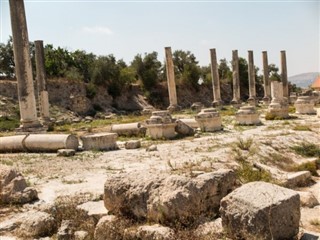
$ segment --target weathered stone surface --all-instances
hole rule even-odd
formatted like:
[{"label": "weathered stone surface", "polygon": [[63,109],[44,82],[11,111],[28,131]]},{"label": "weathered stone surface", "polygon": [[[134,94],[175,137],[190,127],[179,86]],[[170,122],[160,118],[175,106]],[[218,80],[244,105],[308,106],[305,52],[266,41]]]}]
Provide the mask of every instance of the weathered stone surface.
[{"label": "weathered stone surface", "polygon": [[141,123],[129,123],[125,124],[113,124],[111,127],[111,132],[117,133],[120,136],[128,136],[126,137],[135,136],[145,136],[146,132],[146,128],[141,125]]},{"label": "weathered stone surface", "polygon": [[147,152],[156,151],[158,150],[156,145],[152,145],[146,148],[146,150]]},{"label": "weathered stone surface", "polygon": [[191,110],[198,112],[200,112],[204,105],[200,102],[196,102],[191,105]]},{"label": "weathered stone surface", "polygon": [[222,223],[223,227],[232,239],[291,239],[299,232],[300,210],[300,197],[295,191],[272,184],[263,182],[253,182],[244,185],[237,189],[221,200],[220,215],[221,213]]},{"label": "weathered stone surface", "polygon": [[50,235],[55,229],[56,227],[56,223],[53,217],[49,214],[44,212],[34,211],[30,211],[25,214],[19,219],[21,223],[19,230],[19,235],[23,236],[34,237],[42,237]]},{"label": "weathered stone surface", "polygon": [[176,122],[175,131],[179,134],[183,135],[184,136],[190,136],[194,135],[194,129],[183,122],[179,120],[176,120]]},{"label": "weathered stone surface", "polygon": [[236,114],[236,119],[239,125],[256,125],[261,123],[260,119],[259,118],[259,113],[256,112],[255,107],[251,106],[242,106],[244,107],[240,107]]},{"label": "weathered stone surface", "polygon": [[297,191],[297,192],[300,196],[301,207],[302,206],[309,207],[311,208],[316,206],[320,204],[316,197],[315,197],[313,193],[309,192],[307,192]]},{"label": "weathered stone surface", "polygon": [[222,129],[222,123],[221,118],[219,112],[217,112],[215,108],[209,108],[207,109],[202,109],[202,111],[196,115],[195,119],[198,123],[201,130],[201,131],[206,132],[212,132],[217,131]]},{"label": "weathered stone surface", "polygon": [[59,149],[57,153],[57,156],[61,156],[66,157],[74,156],[76,152],[75,151],[74,149]]},{"label": "weathered stone surface", "polygon": [[235,185],[235,175],[233,171],[223,169],[216,172],[202,174],[194,178],[176,175],[165,176],[162,174],[153,174],[142,172],[135,172],[115,175],[108,178],[105,184],[104,199],[105,207],[112,213],[140,219],[149,219],[150,221],[159,222],[169,225],[180,223],[187,224],[194,222],[199,216],[213,216],[217,214],[221,199],[233,189]]},{"label": "weathered stone surface", "polygon": [[117,134],[115,133],[101,133],[99,134],[94,134],[81,137],[83,144],[83,149],[86,150],[102,150],[100,151],[114,150],[118,149],[118,147],[116,143],[117,138]]},{"label": "weathered stone surface", "polygon": [[100,219],[95,229],[94,235],[94,239],[97,240],[104,240],[108,239],[117,240],[121,240],[122,238],[122,232],[120,229],[121,226],[120,225],[117,217],[112,215],[107,215],[109,216],[105,216]]},{"label": "weathered stone surface", "polygon": [[212,236],[217,236],[217,234],[223,234],[223,230],[221,217],[217,219],[213,220],[215,221],[206,222],[203,224],[199,225],[195,231],[195,235],[199,237],[200,239],[204,238],[209,235]]},{"label": "weathered stone surface", "polygon": [[199,127],[199,125],[197,121],[193,118],[186,118],[182,119],[179,119],[179,121],[181,121],[190,127],[195,129]]},{"label": "weathered stone surface", "polygon": [[15,204],[22,204],[26,203],[31,202],[38,199],[37,191],[34,188],[28,187],[26,182],[23,176],[15,170],[13,169],[5,168],[1,168],[0,171],[0,201],[1,203],[10,204],[10,203]]},{"label": "weathered stone surface", "polygon": [[71,240],[73,239],[73,235],[74,229],[72,221],[68,220],[63,220],[59,229],[58,230],[57,235],[57,239],[60,240]]},{"label": "weathered stone surface", "polygon": [[74,234],[74,240],[90,240],[89,235],[89,233],[85,231],[76,231]]},{"label": "weathered stone surface", "polygon": [[83,210],[86,214],[87,216],[91,217],[91,216],[95,218],[95,219],[99,219],[104,216],[108,214],[108,210],[104,207],[104,203],[102,199],[101,201],[93,201],[87,202],[77,206],[77,209]]},{"label": "weathered stone surface", "polygon": [[311,173],[308,171],[301,171],[297,172],[288,174],[286,184],[285,182],[286,187],[294,188],[295,187],[305,186],[310,180],[311,178]]},{"label": "weathered stone surface", "polygon": [[175,239],[174,236],[174,231],[168,227],[165,227],[158,224],[153,224],[155,225],[148,225],[140,226],[137,228],[126,229],[124,235],[124,239],[127,240],[141,239],[142,240],[171,240]]},{"label": "weathered stone surface", "polygon": [[296,113],[301,114],[315,114],[316,112],[315,108],[314,110],[314,105],[315,105],[311,97],[307,96],[299,96],[297,100],[294,104],[294,105],[296,109]]},{"label": "weathered stone surface", "polygon": [[141,147],[141,141],[139,140],[131,140],[126,142],[125,143],[125,149],[136,149]]}]

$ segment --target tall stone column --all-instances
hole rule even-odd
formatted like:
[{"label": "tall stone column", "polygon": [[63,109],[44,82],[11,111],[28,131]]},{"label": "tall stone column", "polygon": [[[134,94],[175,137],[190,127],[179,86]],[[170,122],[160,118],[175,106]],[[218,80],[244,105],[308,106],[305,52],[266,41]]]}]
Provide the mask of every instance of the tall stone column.
[{"label": "tall stone column", "polygon": [[283,49],[281,52],[281,79],[283,86],[283,97],[287,99],[287,101],[289,96],[288,85],[287,68],[286,57],[286,53]]},{"label": "tall stone column", "polygon": [[267,51],[263,51],[262,53],[263,67],[263,73],[264,91],[264,96],[263,100],[265,103],[269,103],[271,99],[271,88],[269,76],[268,65],[268,60]]},{"label": "tall stone column", "polygon": [[221,101],[220,86],[219,76],[217,64],[216,49],[210,49],[211,63],[212,82],[213,86],[213,94],[214,100],[212,104],[213,106],[217,106],[221,105]]},{"label": "tall stone column", "polygon": [[35,50],[36,70],[36,75],[38,94],[39,99],[40,115],[44,123],[48,123],[50,119],[49,118],[49,103],[47,87],[46,79],[45,66],[44,49],[43,45],[43,41],[39,40],[35,42]]},{"label": "tall stone column", "polygon": [[233,95],[232,104],[236,104],[240,103],[240,84],[239,67],[238,50],[233,50],[232,53],[232,61],[233,79]]},{"label": "tall stone column", "polygon": [[172,56],[171,47],[165,47],[166,65],[166,70],[168,87],[169,97],[170,107],[169,105],[168,110],[173,111],[179,109],[179,107],[177,103],[177,99],[176,88],[174,70],[174,66]]},{"label": "tall stone column", "polygon": [[12,28],[13,44],[15,67],[15,72],[17,80],[19,102],[21,123],[21,129],[26,130],[29,128],[39,127],[41,126],[37,118],[36,104],[34,92],[32,69],[31,61],[29,51],[29,43],[27,25],[25,13],[24,2],[23,0],[9,0],[10,7],[11,23]]},{"label": "tall stone column", "polygon": [[249,50],[248,53],[248,66],[249,84],[249,97],[248,102],[255,105],[256,96],[255,81],[255,71],[253,55],[253,51],[251,50]]}]

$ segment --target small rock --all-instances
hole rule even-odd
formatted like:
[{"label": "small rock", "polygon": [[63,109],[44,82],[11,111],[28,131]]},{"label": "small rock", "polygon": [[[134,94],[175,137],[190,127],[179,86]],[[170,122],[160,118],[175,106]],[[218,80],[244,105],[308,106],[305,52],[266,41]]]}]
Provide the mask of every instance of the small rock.
[{"label": "small rock", "polygon": [[83,119],[86,121],[91,122],[93,121],[93,117],[89,116],[87,116]]},{"label": "small rock", "polygon": [[180,120],[176,120],[176,124],[177,124],[175,127],[175,131],[179,134],[183,135],[184,136],[190,136],[194,135],[194,129],[189,126]]},{"label": "small rock", "polygon": [[125,143],[125,149],[136,149],[141,147],[141,141],[139,140],[131,140],[126,142]]},{"label": "small rock", "polygon": [[195,133],[194,136],[196,138],[200,138],[202,136],[198,133]]},{"label": "small rock", "polygon": [[66,157],[74,156],[76,152],[74,149],[59,149],[57,153],[57,156],[61,156]]},{"label": "small rock", "polygon": [[313,193],[309,192],[305,192],[297,191],[297,192],[300,196],[301,207],[302,206],[303,206],[307,207],[312,208],[318,205],[319,205],[319,203],[317,199],[316,198]]},{"label": "small rock", "polygon": [[285,186],[290,188],[299,187],[305,186],[310,181],[311,177],[311,173],[308,171],[299,171],[294,173],[288,174],[287,178],[287,182],[286,182]]},{"label": "small rock", "polygon": [[173,240],[174,238],[174,232],[171,228],[162,226],[158,224],[153,224],[155,225],[147,225],[138,227],[136,234],[137,239],[150,240]]},{"label": "small rock", "polygon": [[58,228],[57,239],[60,240],[69,240],[73,239],[73,226],[72,221],[68,220],[63,220],[59,229]]},{"label": "small rock", "polygon": [[209,235],[212,235],[217,237],[217,234],[223,234],[223,231],[222,222],[221,218],[219,218],[215,220],[214,221],[206,222],[203,224],[199,225],[197,229],[195,231],[195,235],[199,237],[200,238],[204,238]]},{"label": "small rock", "polygon": [[118,240],[122,239],[122,233],[121,233],[119,228],[121,227],[119,221],[117,217],[113,215],[107,215],[109,216],[105,216],[100,219],[95,229],[94,235],[94,239],[97,240],[105,240],[107,239]]},{"label": "small rock", "polygon": [[85,231],[76,231],[74,234],[74,240],[89,240],[89,233]]},{"label": "small rock", "polygon": [[104,203],[102,199],[101,201],[93,201],[87,202],[77,206],[77,209],[83,210],[86,214],[87,216],[91,216],[98,220],[102,217],[108,214],[108,210],[104,207]]},{"label": "small rock", "polygon": [[153,151],[157,151],[157,146],[156,145],[152,145],[146,148],[147,153],[148,152]]},{"label": "small rock", "polygon": [[71,122],[76,123],[80,123],[81,122],[81,118],[75,118],[71,120],[73,121]]}]

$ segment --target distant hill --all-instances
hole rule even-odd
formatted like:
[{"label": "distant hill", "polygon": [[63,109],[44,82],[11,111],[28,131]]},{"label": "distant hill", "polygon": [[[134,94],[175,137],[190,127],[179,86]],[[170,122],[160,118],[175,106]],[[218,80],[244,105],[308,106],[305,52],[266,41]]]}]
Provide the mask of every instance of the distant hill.
[{"label": "distant hill", "polygon": [[296,84],[299,87],[305,88],[311,85],[316,78],[320,73],[316,72],[308,72],[310,73],[305,73],[292,76],[288,78],[288,82],[289,80],[292,84]]}]

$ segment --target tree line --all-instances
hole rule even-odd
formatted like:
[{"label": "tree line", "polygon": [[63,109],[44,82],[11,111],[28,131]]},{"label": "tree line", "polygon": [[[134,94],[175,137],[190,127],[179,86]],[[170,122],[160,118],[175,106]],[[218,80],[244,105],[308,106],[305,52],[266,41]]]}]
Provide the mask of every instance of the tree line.
[{"label": "tree line", "polygon": [[[70,51],[64,48],[58,47],[54,47],[51,43],[44,46],[45,58],[45,67],[47,78],[64,78],[72,80],[78,80],[87,83],[87,93],[89,98],[95,96],[97,87],[101,86],[105,87],[110,95],[114,97],[119,96],[124,89],[134,83],[139,83],[145,92],[149,92],[153,89],[160,83],[166,80],[166,68],[165,63],[159,61],[157,52],[137,54],[129,64],[111,54],[102,56],[98,56],[92,53],[88,53],[83,50]],[[194,54],[189,51],[177,50],[173,52],[173,61],[175,68],[175,76],[177,85],[183,85],[198,90],[201,84],[211,85],[211,70],[210,66],[200,66]],[[12,36],[7,42],[0,44],[0,79],[15,79]],[[232,76],[231,63],[225,59],[221,59],[218,64],[219,77],[222,83],[232,84]],[[240,83],[242,88],[248,89],[248,64],[246,59],[239,57],[239,67]],[[271,80],[279,80],[278,67],[274,64],[269,64],[269,71]],[[35,46],[33,42],[30,42],[30,53],[33,70],[35,77]],[[256,66],[256,82],[257,92],[262,89],[262,75],[257,74],[259,70]]]}]

